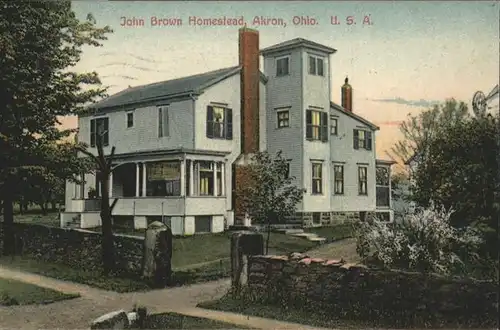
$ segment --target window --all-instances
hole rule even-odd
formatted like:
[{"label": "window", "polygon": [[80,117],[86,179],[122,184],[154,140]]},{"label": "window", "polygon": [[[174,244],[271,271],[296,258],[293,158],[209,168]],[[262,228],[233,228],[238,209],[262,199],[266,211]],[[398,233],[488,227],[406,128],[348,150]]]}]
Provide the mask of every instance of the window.
[{"label": "window", "polygon": [[282,110],[277,112],[277,120],[278,124],[277,127],[280,128],[289,127],[289,111],[287,110]]},{"label": "window", "polygon": [[134,126],[134,114],[133,112],[129,112],[128,114],[127,112],[127,128],[130,128]]},{"label": "window", "polygon": [[217,196],[222,196],[222,166],[224,166],[224,164],[222,163],[215,163],[216,167],[217,166],[216,170],[217,176]]},{"label": "window", "polygon": [[289,58],[288,56],[286,57],[278,58],[276,61],[276,66],[277,70],[276,72],[276,76],[284,76],[289,74]]},{"label": "window", "polygon": [[344,193],[344,169],[343,165],[334,165],[334,194],[339,195],[345,194]]},{"label": "window", "polygon": [[322,58],[314,56],[309,56],[309,74],[313,75],[324,76],[324,61]]},{"label": "window", "polygon": [[307,110],[306,115],[306,139],[312,141],[316,140],[324,142],[328,141],[328,115],[326,112],[322,112],[313,110]]},{"label": "window", "polygon": [[322,194],[322,164],[318,163],[312,163],[312,194]]},{"label": "window", "polygon": [[199,195],[213,195],[214,188],[213,165],[211,162],[198,162],[199,180]]},{"label": "window", "polygon": [[222,107],[218,106],[207,106],[207,121],[206,134],[208,138],[219,139],[223,139],[232,140],[232,109]]},{"label": "window", "polygon": [[338,119],[334,117],[331,117],[330,120],[330,134],[333,135],[338,135]]},{"label": "window", "polygon": [[389,168],[384,166],[377,166],[376,171],[376,207],[390,207],[390,179]]},{"label": "window", "polygon": [[158,108],[158,135],[160,138],[169,136],[169,125],[168,106],[162,106]]},{"label": "window", "polygon": [[353,132],[353,145],[354,149],[361,149],[372,150],[372,135],[370,131],[360,130],[354,129]]},{"label": "window", "polygon": [[365,166],[361,166],[359,167],[358,168],[358,191],[359,195],[366,195],[368,194],[367,189],[367,167]]},{"label": "window", "polygon": [[147,180],[146,184],[147,196],[180,196],[180,161],[163,161],[161,162],[155,162],[147,163]]},{"label": "window", "polygon": [[195,216],[195,233],[209,233],[211,232],[212,222],[212,216]]},{"label": "window", "polygon": [[90,135],[90,139],[91,147],[96,147],[98,137],[102,143],[104,147],[109,145],[109,118],[105,117],[100,118],[91,119]]}]

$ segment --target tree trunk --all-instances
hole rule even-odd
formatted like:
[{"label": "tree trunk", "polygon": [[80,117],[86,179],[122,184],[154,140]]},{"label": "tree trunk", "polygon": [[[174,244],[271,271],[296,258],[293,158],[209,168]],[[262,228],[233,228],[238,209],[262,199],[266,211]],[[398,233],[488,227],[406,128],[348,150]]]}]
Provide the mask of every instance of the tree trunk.
[{"label": "tree trunk", "polygon": [[105,274],[107,275],[114,271],[115,266],[114,253],[114,239],[113,235],[112,226],[111,210],[109,200],[109,173],[103,173],[102,177],[101,186],[101,213],[100,213],[102,225],[101,224],[102,232],[102,241],[101,245],[102,251],[103,269]]},{"label": "tree trunk", "polygon": [[54,200],[50,202],[51,206],[51,211],[54,212],[55,212],[57,208],[56,201],[54,201]]},{"label": "tree trunk", "polygon": [[268,223],[267,230],[266,247],[266,255],[270,254],[269,253],[269,246],[271,231],[271,225],[270,220],[268,220],[269,221]]},{"label": "tree trunk", "polygon": [[21,203],[23,210],[24,213],[28,212],[28,205],[30,205],[26,202],[22,202],[24,203]]},{"label": "tree trunk", "polygon": [[13,255],[15,252],[15,240],[13,224],[14,223],[13,212],[13,201],[6,196],[3,202],[3,255]]},{"label": "tree trunk", "polygon": [[22,201],[20,201],[19,204],[19,212],[21,215],[24,214],[24,210]]},{"label": "tree trunk", "polygon": [[40,206],[42,213],[42,215],[45,215],[43,216],[47,215],[47,209],[46,204],[47,203],[43,202],[38,205]]}]

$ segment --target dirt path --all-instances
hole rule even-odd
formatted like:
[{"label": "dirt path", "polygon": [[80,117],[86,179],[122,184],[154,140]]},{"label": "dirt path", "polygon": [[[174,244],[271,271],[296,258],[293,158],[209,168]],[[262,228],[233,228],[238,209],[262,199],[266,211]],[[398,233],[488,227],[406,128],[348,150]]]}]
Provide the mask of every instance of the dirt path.
[{"label": "dirt path", "polygon": [[356,251],[356,242],[354,238],[350,238],[323,245],[315,249],[309,251],[305,253],[311,257],[327,259],[339,259],[343,258],[346,262],[355,263],[360,262],[360,259]]},{"label": "dirt path", "polygon": [[134,304],[146,306],[151,313],[174,312],[188,315],[208,318],[261,329],[318,329],[295,324],[231,313],[212,311],[196,308],[196,304],[202,301],[220,298],[229,288],[231,283],[227,279],[188,286],[142,292],[121,294],[97,289],[84,285],[54,279],[21,271],[10,269],[0,266],[0,277],[14,279],[67,293],[79,293],[81,298],[62,301],[46,305],[0,307],[0,329],[77,329],[88,328],[92,320],[108,312],[121,309],[130,310]]}]

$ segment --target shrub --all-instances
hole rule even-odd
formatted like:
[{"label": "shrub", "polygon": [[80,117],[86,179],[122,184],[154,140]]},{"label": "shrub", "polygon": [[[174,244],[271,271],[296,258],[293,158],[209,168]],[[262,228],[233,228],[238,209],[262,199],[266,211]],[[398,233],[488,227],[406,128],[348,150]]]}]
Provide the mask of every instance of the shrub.
[{"label": "shrub", "polygon": [[385,268],[396,268],[414,271],[431,272],[446,275],[464,273],[466,264],[477,258],[476,250],[482,242],[476,231],[469,227],[462,229],[456,229],[450,225],[450,217],[454,211],[436,206],[432,203],[429,209],[418,209],[412,214],[404,214],[401,222],[393,223],[387,223],[375,218],[371,221],[362,223],[356,233],[357,245],[357,252],[366,263],[375,265]]}]

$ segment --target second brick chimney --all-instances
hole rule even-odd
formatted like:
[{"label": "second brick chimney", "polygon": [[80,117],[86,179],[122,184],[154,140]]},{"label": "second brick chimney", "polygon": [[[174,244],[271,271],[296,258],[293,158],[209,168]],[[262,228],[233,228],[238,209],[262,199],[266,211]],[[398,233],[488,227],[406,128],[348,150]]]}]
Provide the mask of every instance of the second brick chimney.
[{"label": "second brick chimney", "polygon": [[260,75],[259,64],[260,60],[259,53],[259,35],[258,31],[244,27],[239,30],[239,64],[242,68],[241,73],[241,152],[244,154],[250,154],[259,151],[259,99]]},{"label": "second brick chimney", "polygon": [[341,91],[341,103],[342,107],[351,112],[352,112],[352,88],[350,84],[348,83],[348,79],[346,76],[345,80],[345,84],[342,86]]}]

